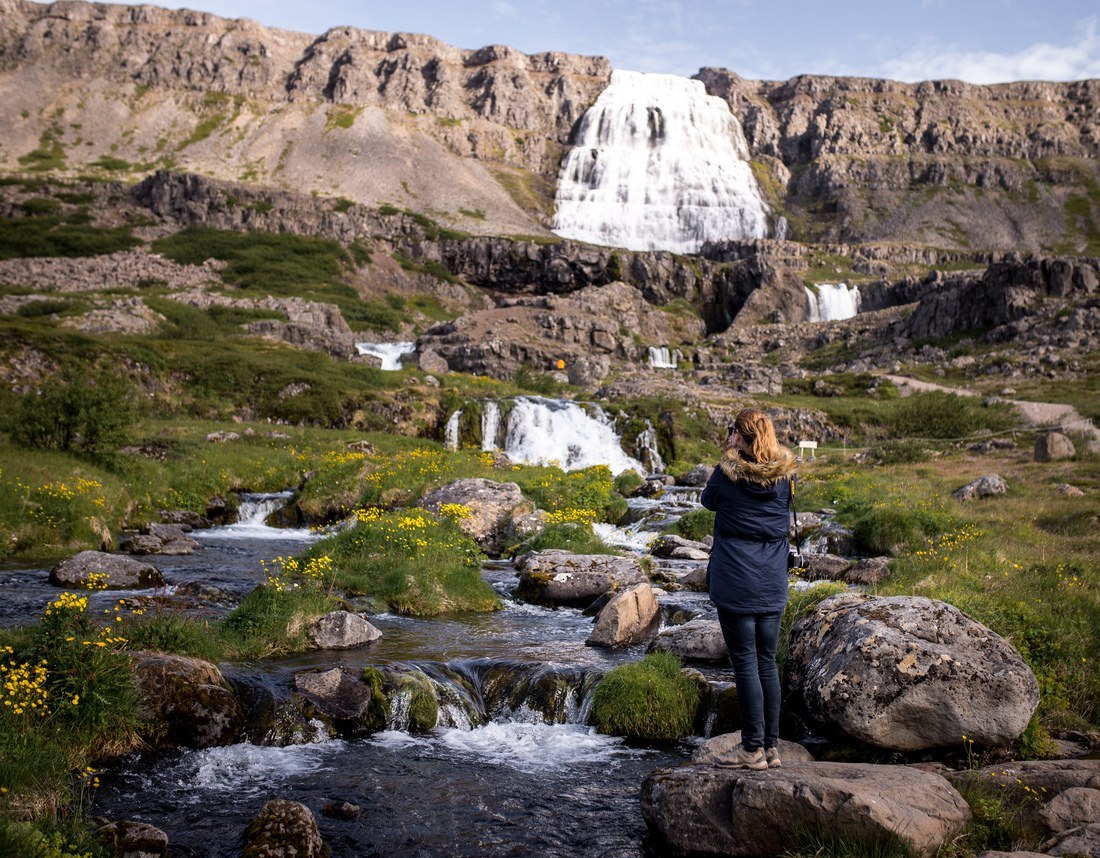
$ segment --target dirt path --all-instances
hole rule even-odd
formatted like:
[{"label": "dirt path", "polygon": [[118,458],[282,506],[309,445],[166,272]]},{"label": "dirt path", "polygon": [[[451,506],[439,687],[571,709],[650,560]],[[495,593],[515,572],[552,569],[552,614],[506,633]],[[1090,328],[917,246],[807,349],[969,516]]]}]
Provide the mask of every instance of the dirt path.
[{"label": "dirt path", "polygon": [[[1064,431],[1081,432],[1094,441],[1100,441],[1100,431],[1091,420],[1084,418],[1072,405],[1008,399],[997,397],[1003,401],[1013,406],[1024,422],[1031,427],[1059,427]],[[969,389],[949,387],[902,376],[887,375],[884,377],[897,385],[903,397],[915,392],[940,391],[967,396],[983,395]]]}]

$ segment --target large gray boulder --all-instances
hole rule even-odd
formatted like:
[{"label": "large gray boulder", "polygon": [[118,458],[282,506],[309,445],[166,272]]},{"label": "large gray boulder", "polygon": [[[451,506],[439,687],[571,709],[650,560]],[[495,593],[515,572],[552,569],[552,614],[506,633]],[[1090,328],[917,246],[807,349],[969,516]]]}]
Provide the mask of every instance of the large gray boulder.
[{"label": "large gray boulder", "polygon": [[216,665],[196,658],[158,653],[137,652],[133,654],[133,675],[138,698],[139,733],[150,742],[161,747],[184,746],[200,748],[228,745],[236,741],[244,722],[243,710],[235,691]]},{"label": "large gray boulder", "polygon": [[675,534],[661,534],[650,543],[649,551],[654,557],[691,560],[708,560],[711,553],[705,544],[684,538]]},{"label": "large gray boulder", "polygon": [[641,796],[642,812],[648,826],[676,851],[731,856],[779,855],[794,845],[799,830],[827,839],[833,836],[849,842],[874,842],[897,836],[919,855],[931,855],[971,819],[967,802],[942,776],[907,767],[863,764],[795,762],[764,771],[735,770],[692,764],[651,772],[643,782]]},{"label": "large gray boulder", "polygon": [[516,562],[519,573],[518,597],[530,603],[551,606],[586,607],[598,598],[618,588],[645,582],[646,577],[636,559],[611,555],[579,555],[559,550],[546,550],[528,553]]},{"label": "large gray boulder", "polygon": [[373,696],[370,686],[359,677],[358,673],[350,669],[338,667],[322,671],[306,671],[295,674],[293,682],[295,691],[307,700],[323,715],[340,720],[356,720],[367,712]]},{"label": "large gray boulder", "polygon": [[167,834],[154,826],[138,821],[121,821],[108,823],[96,829],[96,836],[114,850],[113,854],[127,858],[162,858],[169,855],[169,840]]},{"label": "large gray boulder", "polygon": [[648,640],[657,632],[661,622],[660,608],[650,584],[643,582],[627,588],[616,594],[598,614],[595,628],[586,641],[586,645],[613,648],[633,645]]},{"label": "large gray boulder", "polygon": [[141,529],[140,533],[124,538],[120,543],[120,548],[133,554],[189,555],[199,547],[199,543],[189,535],[191,527],[185,524],[173,524],[153,523]]},{"label": "large gray boulder", "polygon": [[1005,788],[1026,787],[1044,796],[1052,797],[1071,789],[1079,788],[1100,789],[1100,760],[1092,759],[1017,761],[954,773],[950,776],[955,783],[961,783],[969,780],[979,784],[994,783]]},{"label": "large gray boulder", "polygon": [[302,803],[281,799],[272,799],[264,805],[259,815],[250,823],[245,832],[242,858],[328,858],[330,852],[322,837],[312,811]]},{"label": "large gray boulder", "polygon": [[958,500],[965,501],[977,498],[991,497],[1006,494],[1008,490],[1007,482],[997,474],[989,474],[967,484],[954,492],[953,497]]},{"label": "large gray boulder", "polygon": [[1033,458],[1038,462],[1044,462],[1072,458],[1076,455],[1076,450],[1071,440],[1060,432],[1050,432],[1037,435]]},{"label": "large gray boulder", "polygon": [[1073,787],[1062,792],[1053,797],[1038,814],[1039,819],[1048,832],[1055,835],[1100,820],[1100,789],[1081,787]]},{"label": "large gray boulder", "polygon": [[164,578],[156,567],[125,556],[96,551],[84,551],[60,561],[51,571],[49,579],[52,584],[64,587],[88,588],[90,575],[107,576],[99,583],[106,583],[108,589],[143,589],[165,585]]},{"label": "large gray boulder", "polygon": [[[709,739],[692,754],[691,762],[698,764],[713,764],[721,759],[728,758],[741,742],[741,730],[736,730],[732,732],[720,734]],[[784,766],[798,762],[814,762],[814,757],[805,747],[797,743],[780,739],[778,745],[779,756]]]},{"label": "large gray boulder", "polygon": [[947,603],[916,597],[875,597],[847,592],[825,600],[793,627],[787,666],[788,686],[812,718],[832,729],[878,747],[906,751],[958,746],[965,734],[979,746],[1000,747],[1020,737],[1039,702],[1037,678],[1016,650],[1003,638]]},{"label": "large gray boulder", "polygon": [[457,504],[467,507],[471,515],[458,521],[463,532],[472,537],[487,554],[498,556],[503,549],[508,530],[508,526],[514,516],[531,512],[531,507],[524,497],[519,486],[512,482],[502,483],[480,478],[471,478],[458,480],[429,493],[420,504],[425,508],[438,513],[442,504]]},{"label": "large gray boulder", "polygon": [[665,629],[652,641],[648,648],[649,652],[672,652],[682,659],[689,660],[720,663],[728,661],[729,656],[718,621],[702,618],[695,618],[681,625]]},{"label": "large gray boulder", "polygon": [[331,612],[313,621],[308,632],[311,643],[317,648],[337,650],[355,648],[377,640],[383,636],[381,631],[359,614],[343,610]]}]

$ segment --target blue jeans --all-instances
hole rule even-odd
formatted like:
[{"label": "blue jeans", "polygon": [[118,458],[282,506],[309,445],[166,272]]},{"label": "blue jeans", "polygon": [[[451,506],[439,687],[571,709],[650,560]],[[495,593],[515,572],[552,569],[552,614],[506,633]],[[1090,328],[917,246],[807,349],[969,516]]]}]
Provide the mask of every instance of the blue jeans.
[{"label": "blue jeans", "polygon": [[718,607],[718,617],[734,671],[741,720],[742,744],[747,751],[754,751],[762,747],[776,747],[778,743],[781,692],[776,657],[782,612],[751,614],[733,613]]}]

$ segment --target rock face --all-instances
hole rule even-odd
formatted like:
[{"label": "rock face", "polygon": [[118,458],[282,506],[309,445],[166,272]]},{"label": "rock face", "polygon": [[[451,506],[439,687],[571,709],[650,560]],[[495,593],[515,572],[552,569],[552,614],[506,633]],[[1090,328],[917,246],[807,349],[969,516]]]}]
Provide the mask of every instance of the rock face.
[{"label": "rock face", "polygon": [[443,504],[459,504],[470,509],[470,515],[459,520],[460,528],[477,542],[481,548],[491,555],[498,555],[503,549],[509,525],[514,515],[531,510],[519,487],[516,483],[500,483],[480,478],[460,479],[429,493],[421,502],[424,508],[437,512]]},{"label": "rock face", "polygon": [[629,586],[645,582],[645,576],[635,559],[606,555],[578,555],[558,550],[543,550],[524,555],[517,564],[519,571],[519,583],[516,593],[518,597],[530,603],[551,606],[586,607],[600,597],[620,587]]},{"label": "rock face", "polygon": [[648,640],[660,626],[660,610],[651,586],[645,581],[618,592],[599,613],[595,628],[586,641],[587,646],[616,647],[628,646]]},{"label": "rock face", "polygon": [[139,701],[138,716],[143,723],[141,734],[159,747],[185,746],[203,748],[232,744],[236,739],[243,724],[243,712],[235,691],[215,665],[195,658],[153,653],[135,653],[133,665],[134,679]]},{"label": "rock face", "polygon": [[274,798],[266,803],[259,814],[249,825],[244,834],[244,845],[241,858],[328,858],[330,851],[324,842],[312,811],[302,803]]},{"label": "rock face", "polygon": [[959,745],[964,734],[980,746],[998,747],[1019,738],[1039,703],[1038,684],[1033,673],[1010,643],[948,604],[918,597],[872,597],[856,594],[842,594],[822,601],[812,613],[795,624],[787,666],[789,686],[811,717],[830,728],[878,747],[907,751]]},{"label": "rock face", "polygon": [[833,836],[849,841],[873,842],[896,836],[918,854],[930,855],[968,822],[971,813],[963,797],[940,776],[904,767],[833,763],[785,763],[782,768],[753,772],[692,765],[653,771],[642,784],[642,812],[648,826],[674,849],[687,853],[744,856],[776,855],[793,846],[799,829],[827,838]]},{"label": "rock face", "polygon": [[50,573],[50,582],[58,586],[69,587],[88,587],[89,575],[104,576],[109,589],[138,589],[165,585],[165,581],[156,567],[124,556],[95,551],[83,551],[60,562]]}]

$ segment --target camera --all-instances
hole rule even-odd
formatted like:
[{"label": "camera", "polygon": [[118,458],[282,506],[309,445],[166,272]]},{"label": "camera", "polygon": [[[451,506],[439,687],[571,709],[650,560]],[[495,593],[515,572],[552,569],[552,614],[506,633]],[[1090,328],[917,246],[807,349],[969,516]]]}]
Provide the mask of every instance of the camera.
[{"label": "camera", "polygon": [[789,549],[787,565],[788,569],[805,568],[805,556],[797,549],[793,547]]}]

